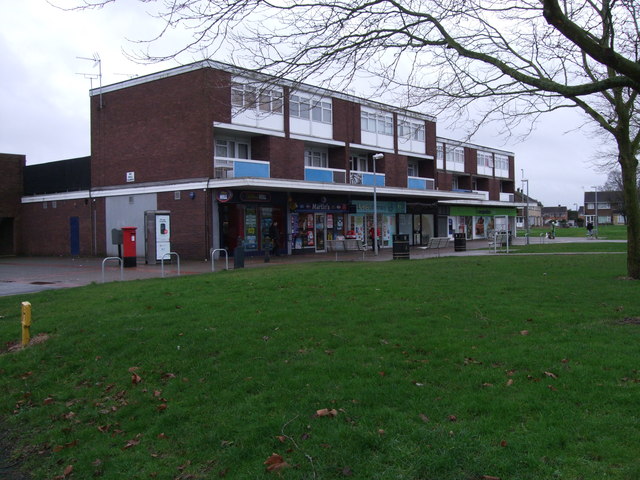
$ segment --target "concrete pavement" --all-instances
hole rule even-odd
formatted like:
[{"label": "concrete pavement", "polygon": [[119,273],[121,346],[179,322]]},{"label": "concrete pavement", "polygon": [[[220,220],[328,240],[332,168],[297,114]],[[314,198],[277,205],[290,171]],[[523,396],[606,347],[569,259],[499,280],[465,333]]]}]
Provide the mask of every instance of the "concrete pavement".
[{"label": "concrete pavement", "polygon": [[[0,257],[0,296],[16,295],[39,292],[45,290],[74,287],[95,283],[120,281],[120,269],[116,260],[109,260],[103,263],[103,258],[39,257]],[[322,253],[273,257],[266,263],[263,256],[245,257],[245,268],[262,268],[274,265],[307,262],[336,261],[336,253]],[[466,241],[466,251],[456,253],[452,240],[449,247],[438,252],[423,249],[416,247],[411,247],[411,259],[418,259],[442,256],[492,255],[493,249],[487,250],[488,244],[486,240]],[[177,261],[169,264],[146,265],[143,260],[139,259],[136,267],[122,269],[122,281],[130,280],[176,276],[178,272]],[[212,272],[211,261],[180,261],[180,275],[204,274]],[[560,237],[553,240],[530,238],[530,244],[547,243],[573,243],[589,241],[603,241],[583,238],[566,238]],[[392,249],[381,249],[377,257],[370,251],[365,252],[364,261],[388,261],[392,259]],[[338,261],[362,261],[362,252],[338,252],[337,257]],[[225,268],[225,259],[215,260],[214,268],[217,273]],[[513,247],[524,244],[524,238],[516,238]],[[231,256],[229,260],[229,268],[234,269],[234,260]]]}]

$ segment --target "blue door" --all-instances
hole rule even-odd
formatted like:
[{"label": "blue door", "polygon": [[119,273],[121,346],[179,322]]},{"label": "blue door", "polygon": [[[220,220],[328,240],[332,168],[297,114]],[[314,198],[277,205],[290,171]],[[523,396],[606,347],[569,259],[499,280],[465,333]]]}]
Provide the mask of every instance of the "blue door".
[{"label": "blue door", "polygon": [[70,236],[70,254],[73,256],[80,256],[80,245],[79,222],[79,217],[75,216],[69,218]]}]

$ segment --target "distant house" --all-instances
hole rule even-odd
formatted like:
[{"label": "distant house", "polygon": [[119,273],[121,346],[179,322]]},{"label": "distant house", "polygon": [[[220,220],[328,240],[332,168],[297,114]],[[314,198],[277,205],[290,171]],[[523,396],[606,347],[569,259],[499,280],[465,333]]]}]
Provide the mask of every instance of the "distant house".
[{"label": "distant house", "polygon": [[558,205],[553,207],[542,207],[542,216],[544,225],[550,224],[553,220],[558,223],[563,223],[568,221],[568,209],[566,206],[562,206]]},{"label": "distant house", "polygon": [[519,189],[518,189],[514,195],[514,201],[517,203],[523,203],[527,204],[527,213],[525,214],[525,207],[518,207],[516,221],[517,228],[526,228],[525,215],[527,215],[529,220],[528,227],[540,227],[543,225],[542,210],[542,203],[534,198],[528,196]]},{"label": "distant house", "polygon": [[626,225],[626,220],[624,206],[623,195],[621,191],[592,191],[584,193],[584,211],[585,221],[601,225],[605,224],[620,225]]}]

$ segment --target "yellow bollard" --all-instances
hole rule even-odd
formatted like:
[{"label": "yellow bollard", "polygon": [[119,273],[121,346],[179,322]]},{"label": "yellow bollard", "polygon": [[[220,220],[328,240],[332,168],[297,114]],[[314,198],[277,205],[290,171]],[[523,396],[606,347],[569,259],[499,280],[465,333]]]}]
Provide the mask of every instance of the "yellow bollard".
[{"label": "yellow bollard", "polygon": [[22,347],[28,345],[30,338],[31,314],[31,306],[30,302],[22,302],[22,314],[21,318],[22,332]]}]

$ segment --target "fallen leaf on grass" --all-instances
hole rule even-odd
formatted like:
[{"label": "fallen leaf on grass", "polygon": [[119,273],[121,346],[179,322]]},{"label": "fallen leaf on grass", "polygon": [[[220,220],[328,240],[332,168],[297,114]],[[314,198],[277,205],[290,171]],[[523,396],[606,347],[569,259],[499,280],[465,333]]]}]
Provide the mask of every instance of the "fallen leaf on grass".
[{"label": "fallen leaf on grass", "polygon": [[428,423],[430,420],[428,416],[422,413],[418,415],[420,416],[420,417],[423,422]]},{"label": "fallen leaf on grass", "polygon": [[272,472],[278,472],[285,468],[289,468],[290,466],[283,458],[282,456],[274,452],[264,463],[267,467],[266,466],[267,471]]},{"label": "fallen leaf on grass", "polygon": [[498,477],[487,475],[483,475],[482,478],[484,480],[501,480],[500,477]]},{"label": "fallen leaf on grass", "polygon": [[139,434],[134,438],[129,440],[126,444],[122,449],[125,450],[133,447],[138,445],[140,442],[140,437],[143,435]]},{"label": "fallen leaf on grass", "polygon": [[142,379],[136,372],[132,373],[131,381],[134,385],[138,384],[142,382]]},{"label": "fallen leaf on grass", "polygon": [[335,417],[338,415],[338,411],[334,409],[329,409],[325,408],[323,409],[317,410],[315,416],[318,417]]},{"label": "fallen leaf on grass", "polygon": [[520,331],[520,333],[522,336],[526,336],[529,335],[529,331],[527,330],[524,330]]},{"label": "fallen leaf on grass", "polygon": [[557,375],[553,374],[555,373],[549,372],[544,372],[544,374],[548,377],[555,379],[557,379]]}]

